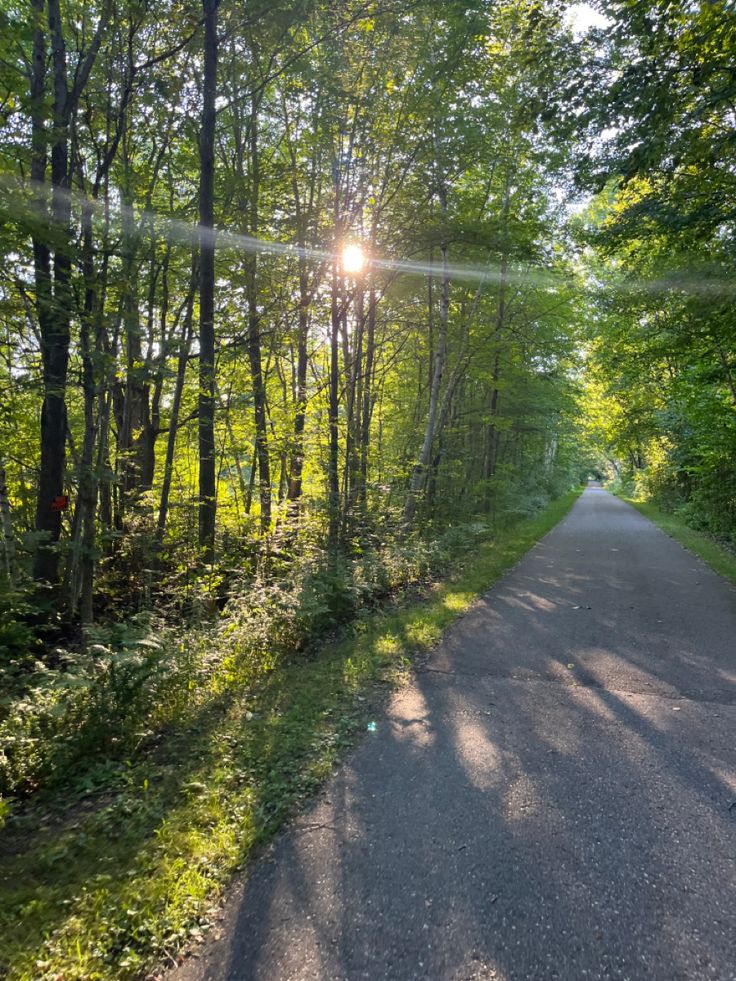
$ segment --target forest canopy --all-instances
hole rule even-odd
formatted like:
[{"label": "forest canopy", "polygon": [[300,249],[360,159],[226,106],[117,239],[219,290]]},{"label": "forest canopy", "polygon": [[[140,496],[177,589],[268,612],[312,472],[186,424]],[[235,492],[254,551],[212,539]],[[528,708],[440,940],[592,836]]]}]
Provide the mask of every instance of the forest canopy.
[{"label": "forest canopy", "polygon": [[561,201],[565,161],[548,118],[557,68],[553,54],[571,43],[563,5],[401,3],[363,4],[54,4],[6,7],[3,70],[3,472],[7,575],[48,583],[65,616],[90,624],[103,611],[137,608],[191,575],[203,591],[226,596],[230,569],[249,576],[269,554],[316,548],[347,555],[403,530],[531,509],[568,485],[578,464],[575,421],[578,304]]}]

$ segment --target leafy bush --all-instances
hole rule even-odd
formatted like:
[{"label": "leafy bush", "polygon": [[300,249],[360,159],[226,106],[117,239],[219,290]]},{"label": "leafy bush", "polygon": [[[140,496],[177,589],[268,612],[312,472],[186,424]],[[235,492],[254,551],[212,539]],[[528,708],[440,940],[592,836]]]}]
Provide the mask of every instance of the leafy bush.
[{"label": "leafy bush", "polygon": [[0,591],[0,685],[4,691],[11,677],[20,675],[33,665],[39,646],[39,640],[36,633],[30,624],[33,611],[30,603],[23,593],[15,591]]},{"label": "leafy bush", "polygon": [[141,622],[134,619],[129,623],[98,630],[84,653],[56,650],[53,668],[36,661],[33,673],[26,677],[22,694],[8,700],[7,710],[0,724],[0,792],[28,793],[52,778],[64,777],[79,759],[90,761],[128,751],[146,734],[145,720],[162,711],[167,701],[167,691],[179,671],[180,663],[164,640],[167,631],[160,631],[158,640]]},{"label": "leafy bush", "polygon": [[[704,531],[732,545],[736,544],[736,481],[732,473],[714,476],[710,479],[700,481],[692,490],[686,503],[676,509],[678,514],[686,520],[689,525],[697,530]],[[657,501],[662,507],[666,506],[658,496]]]},{"label": "leafy bush", "polygon": [[[487,524],[479,522],[452,527],[435,539],[390,540],[350,556],[331,557],[316,547],[280,570],[276,580],[267,571],[242,579],[232,590],[222,615],[212,618],[213,608],[203,601],[208,616],[188,627],[156,620],[145,614],[98,628],[89,637],[85,651],[56,650],[50,666],[33,660],[22,692],[9,700],[0,725],[0,791],[22,796],[52,781],[67,779],[81,760],[87,768],[104,759],[120,759],[133,754],[170,724],[225,691],[246,691],[285,658],[308,650],[340,625],[360,619],[361,612],[381,604],[390,595],[444,573],[461,553],[489,534]],[[17,654],[29,638],[21,625],[9,631]]]},{"label": "leafy bush", "polygon": [[222,636],[222,646],[228,649],[227,662],[229,669],[247,673],[248,677],[273,668],[281,657],[302,650],[364,609],[375,605],[388,595],[445,569],[459,544],[457,532],[451,531],[442,539],[430,543],[417,539],[402,543],[386,543],[381,550],[369,550],[352,557],[330,558],[319,550],[293,563],[287,575],[276,581],[249,580],[233,591],[218,628]]}]

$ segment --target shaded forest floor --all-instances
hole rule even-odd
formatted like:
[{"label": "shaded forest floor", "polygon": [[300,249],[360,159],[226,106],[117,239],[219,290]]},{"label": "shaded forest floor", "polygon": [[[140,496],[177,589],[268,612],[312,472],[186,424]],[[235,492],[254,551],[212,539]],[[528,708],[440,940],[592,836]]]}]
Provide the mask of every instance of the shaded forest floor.
[{"label": "shaded forest floor", "polygon": [[235,686],[218,692],[179,728],[172,727],[144,753],[124,761],[103,761],[65,787],[38,793],[7,821],[2,847],[3,871],[0,881],[0,976],[15,979],[109,979],[141,976],[150,966],[171,961],[186,941],[204,936],[213,923],[220,891],[256,848],[271,837],[300,802],[313,793],[360,734],[371,731],[371,717],[388,690],[402,680],[413,657],[431,648],[452,621],[464,613],[476,598],[564,516],[578,495],[572,491],[535,516],[496,534],[459,560],[454,575],[359,621],[315,655],[289,657],[252,687]]}]

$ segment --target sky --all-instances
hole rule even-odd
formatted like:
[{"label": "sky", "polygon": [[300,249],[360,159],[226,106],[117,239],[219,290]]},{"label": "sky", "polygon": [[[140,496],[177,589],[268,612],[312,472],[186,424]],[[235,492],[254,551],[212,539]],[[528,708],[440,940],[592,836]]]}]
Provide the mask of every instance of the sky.
[{"label": "sky", "polygon": [[592,28],[596,28],[605,27],[609,20],[603,15],[596,11],[591,5],[585,3],[573,4],[568,11],[567,16],[576,37],[585,33]]}]

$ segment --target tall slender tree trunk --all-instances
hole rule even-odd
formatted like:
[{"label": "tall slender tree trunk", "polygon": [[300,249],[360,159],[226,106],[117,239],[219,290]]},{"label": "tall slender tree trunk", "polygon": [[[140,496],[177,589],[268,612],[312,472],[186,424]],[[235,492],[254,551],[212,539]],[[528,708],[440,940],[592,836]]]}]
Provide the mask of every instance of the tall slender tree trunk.
[{"label": "tall slender tree trunk", "polygon": [[[168,244],[161,269],[160,329],[159,352],[152,357],[154,344],[150,342],[148,357],[153,370],[154,382],[152,388],[150,404],[149,425],[143,434],[142,463],[142,489],[149,490],[153,487],[156,465],[156,444],[161,431],[161,401],[163,393],[166,363],[169,352],[169,340],[167,322],[169,307],[169,267],[171,248]],[[149,319],[151,323],[149,338],[153,336],[152,324],[154,315],[155,298],[153,288],[149,300]],[[189,302],[187,298],[183,309],[188,309]]]},{"label": "tall slender tree trunk", "polygon": [[[294,525],[298,520],[302,493],[304,458],[304,435],[306,422],[309,318],[309,312],[312,299],[309,280],[309,268],[306,256],[303,251],[299,257],[299,295],[296,368],[294,382],[294,418],[287,485],[288,518]],[[289,116],[287,100],[284,93],[283,100],[286,142],[291,162],[291,180],[297,232],[297,244],[302,251],[308,247],[309,222],[313,218],[318,185],[319,168],[313,163],[307,188],[306,201],[302,200],[299,178],[300,169],[296,145]],[[316,132],[318,126],[318,114],[313,119]]]},{"label": "tall slender tree trunk", "polygon": [[339,463],[339,339],[341,312],[340,307],[340,283],[336,261],[333,261],[331,293],[330,359],[329,370],[329,399],[328,410],[329,432],[328,481],[328,542],[330,550],[333,554],[337,551],[339,540],[340,510]]},{"label": "tall slender tree trunk", "polygon": [[251,460],[250,472],[245,503],[245,514],[248,515],[251,513],[255,483],[255,478],[257,470],[257,444],[254,442]]},{"label": "tall slender tree trunk", "polygon": [[[47,0],[48,30],[52,59],[52,110],[51,131],[47,133],[44,100],[46,85],[46,41],[43,0],[31,0],[34,25],[31,79],[31,172],[41,228],[33,237],[34,271],[43,368],[43,399],[41,415],[41,453],[35,524],[39,536],[33,571],[35,580],[57,584],[59,579],[59,555],[57,547],[62,525],[62,513],[57,502],[63,496],[65,475],[65,449],[67,430],[66,395],[71,321],[74,308],[74,298],[71,280],[71,210],[69,154],[69,128],[81,94],[89,78],[111,10],[110,0],[103,2],[97,27],[84,55],[75,66],[73,86],[68,86],[67,57],[59,0]],[[48,218],[43,191],[47,162],[47,139],[51,147],[51,219],[53,226],[53,252],[44,236],[43,226]]]},{"label": "tall slender tree trunk", "polygon": [[[268,534],[271,524],[271,508],[272,496],[265,383],[264,379],[260,340],[260,319],[257,307],[257,290],[251,286],[255,281],[255,275],[252,271],[249,279],[248,350],[253,392],[256,435],[255,447],[258,469],[258,483],[260,506],[260,525],[262,534]],[[250,261],[255,267],[256,261],[253,257]]]},{"label": "tall slender tree trunk", "polygon": [[308,354],[307,350],[310,300],[308,285],[306,258],[300,257],[300,266],[299,281],[300,295],[298,317],[296,384],[296,401],[294,421],[293,442],[287,497],[290,505],[291,518],[296,518],[302,491],[302,479],[304,460],[304,434],[306,418]]},{"label": "tall slender tree trunk", "polygon": [[[499,457],[499,434],[496,420],[498,415],[500,368],[500,353],[497,348],[494,356],[490,405],[490,418],[486,433],[486,441],[484,458],[483,477],[488,482],[485,489],[486,506],[490,508],[492,498],[491,479],[495,476]],[[510,169],[507,166],[501,218],[502,222],[503,248],[501,263],[501,280],[499,290],[494,336],[498,344],[506,323],[507,301],[507,278],[509,262],[508,233],[508,220],[510,205],[510,196],[511,176]]]},{"label": "tall slender tree trunk", "polygon": [[354,314],[354,340],[352,357],[349,350],[349,333],[345,322],[344,336],[346,353],[346,428],[345,465],[345,505],[343,517],[343,533],[346,538],[350,533],[360,490],[360,456],[362,397],[365,322],[364,297],[363,283],[356,281],[354,288],[353,306]]},{"label": "tall slender tree trunk", "polygon": [[[42,347],[44,396],[41,419],[41,467],[37,494],[35,527],[40,536],[34,560],[34,575],[37,580],[55,581],[58,574],[58,560],[55,552],[50,549],[59,539],[61,527],[61,514],[52,511],[51,504],[54,497],[63,493],[63,477],[59,480],[59,471],[63,476],[66,420],[64,412],[63,387],[61,405],[54,397],[54,380],[49,362],[51,342],[54,334],[53,321],[53,299],[50,250],[42,228],[49,218],[44,190],[47,162],[47,139],[44,101],[46,81],[46,34],[44,29],[45,7],[44,0],[31,0],[34,23],[32,75],[31,80],[31,177],[40,230],[33,235],[35,297]],[[62,438],[54,442],[49,429],[60,410],[63,415],[56,427],[62,429]]]},{"label": "tall slender tree trunk", "polygon": [[434,370],[430,388],[428,413],[423,443],[420,453],[412,473],[403,515],[403,523],[406,528],[411,527],[414,517],[419,495],[425,482],[435,435],[442,382],[445,369],[447,352],[447,336],[449,313],[449,286],[450,282],[446,225],[447,219],[447,187],[443,175],[438,184],[438,196],[443,232],[440,247],[442,274],[442,285],[439,306],[439,316],[437,346],[434,361]]},{"label": "tall slender tree trunk", "polygon": [[[103,346],[102,314],[104,306],[105,285],[107,262],[103,262],[102,277],[95,277],[93,261],[92,216],[91,206],[86,206],[83,215],[83,236],[82,247],[85,294],[80,333],[82,355],[85,429],[79,477],[78,507],[80,511],[79,545],[75,552],[70,585],[69,603],[72,610],[76,608],[78,598],[81,622],[84,626],[93,623],[93,600],[96,528],[95,523],[99,484],[98,472],[94,464],[95,445],[103,412],[101,403],[97,420],[95,416],[95,403],[98,399],[98,358]],[[93,324],[97,323],[93,348]]]},{"label": "tall slender tree trunk", "polygon": [[[266,402],[266,389],[262,362],[260,328],[260,316],[258,308],[258,265],[256,253],[247,259],[248,347],[254,402],[254,418],[256,430],[256,453],[258,464],[261,532],[265,535],[270,532],[272,494],[268,431],[268,416]],[[257,237],[259,229],[260,161],[258,119],[259,111],[259,98],[254,94],[251,101],[249,134],[250,184],[249,230],[250,236]]]},{"label": "tall slender tree trunk", "polygon": [[[237,440],[232,424],[230,413],[230,403],[228,399],[225,415],[225,425],[232,451],[238,477],[238,483],[244,506],[248,496],[248,487],[245,477],[240,453],[238,449]],[[238,522],[240,521],[240,506],[236,495],[236,499],[235,497]]]},{"label": "tall slender tree trunk", "polygon": [[374,284],[371,278],[369,289],[365,345],[365,357],[360,434],[359,465],[360,474],[357,498],[359,505],[365,511],[367,500],[367,490],[371,421],[373,410],[373,375],[375,356],[375,339],[377,308],[377,298]]},{"label": "tall slender tree trunk", "polygon": [[2,528],[4,569],[8,584],[11,588],[15,586],[17,578],[17,563],[15,541],[12,524],[12,518],[7,483],[7,476],[4,461],[0,460],[0,521]]},{"label": "tall slender tree trunk", "polygon": [[122,322],[122,311],[119,309],[109,339],[105,330],[100,331],[101,345],[107,367],[104,373],[99,393],[98,426],[99,431],[96,464],[98,478],[99,514],[105,554],[113,555],[115,542],[113,535],[115,527],[115,497],[114,472],[111,460],[110,448],[111,420],[114,414],[115,386],[115,378]]},{"label": "tall slender tree trunk", "polygon": [[[124,381],[116,386],[116,414],[118,423],[117,462],[119,484],[115,524],[120,531],[125,527],[125,517],[128,507],[142,487],[143,464],[141,436],[150,425],[150,391],[146,371],[143,367],[143,356],[139,301],[140,254],[137,228],[133,213],[134,191],[129,160],[126,156],[124,168],[122,239],[123,243],[122,269],[123,293],[121,302],[126,366]],[[122,139],[126,154],[130,151],[127,135]]]},{"label": "tall slender tree trunk", "polygon": [[[498,384],[500,377],[500,357],[497,352],[494,359],[492,379],[492,385],[489,409],[490,420],[486,429],[486,442],[484,458],[483,476],[484,480],[489,480],[495,475],[498,451],[498,433],[495,419],[498,414],[499,391]],[[490,486],[485,493],[488,501],[490,498]]]},{"label": "tall slender tree trunk", "polygon": [[218,47],[217,30],[217,16],[218,0],[203,0],[204,28],[204,74],[202,119],[200,141],[200,191],[199,196],[200,240],[200,338],[198,421],[199,465],[199,544],[202,562],[210,565],[214,558],[216,507],[216,462],[214,429],[215,413],[215,352],[214,302],[215,268],[214,230],[214,157]]},{"label": "tall slender tree trunk", "polygon": [[173,475],[173,468],[179,416],[186,374],[186,370],[193,332],[193,309],[195,286],[198,275],[197,261],[194,257],[192,264],[192,280],[185,313],[178,358],[176,378],[169,423],[156,532],[156,547],[160,550],[164,537],[168,517],[169,501]]},{"label": "tall slender tree trunk", "polygon": [[[53,255],[53,288],[51,274],[51,255],[45,243],[33,251],[38,255],[36,280],[43,369],[43,400],[41,416],[41,455],[35,525],[40,535],[34,563],[34,579],[57,583],[59,572],[59,555],[56,547],[62,528],[62,512],[54,502],[64,491],[67,418],[65,401],[69,355],[71,309],[73,301],[70,279],[71,269],[69,236],[71,208],[69,193],[68,153],[69,97],[67,84],[66,59],[58,0],[48,0],[48,23],[51,42],[53,73],[53,108],[51,132],[51,174],[52,194],[51,215],[56,243]],[[35,63],[32,95],[42,101],[45,84],[45,67]],[[34,45],[34,57],[45,59],[45,38],[38,23]],[[45,175],[45,146],[42,161],[33,161],[42,181]],[[42,109],[39,105],[40,126],[39,145],[45,139]],[[43,7],[34,1],[36,11]]]}]

